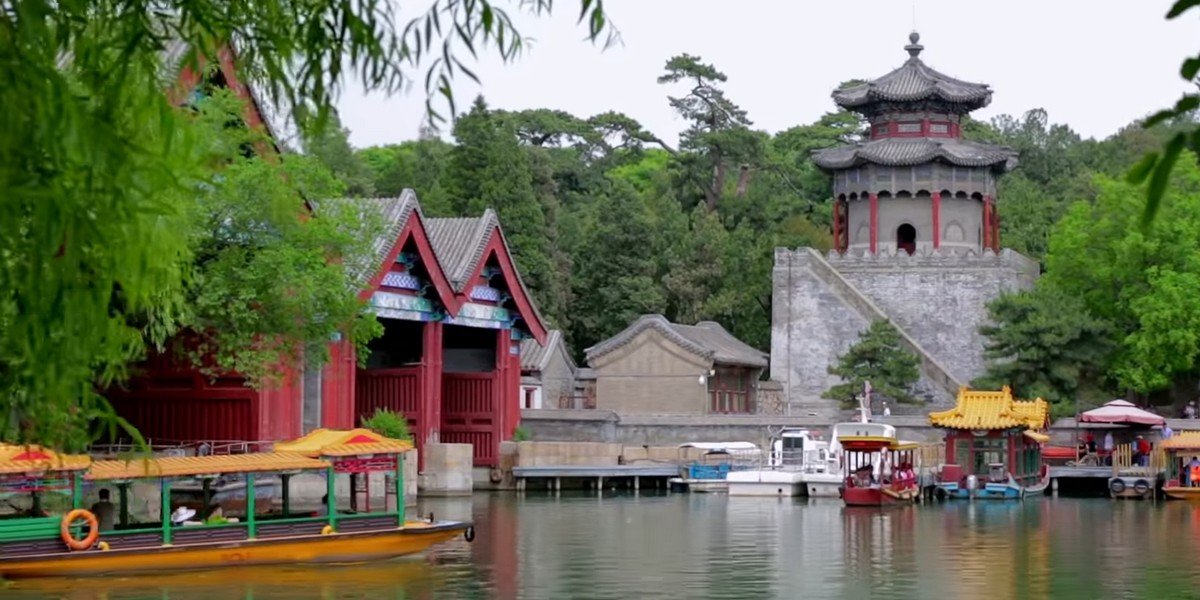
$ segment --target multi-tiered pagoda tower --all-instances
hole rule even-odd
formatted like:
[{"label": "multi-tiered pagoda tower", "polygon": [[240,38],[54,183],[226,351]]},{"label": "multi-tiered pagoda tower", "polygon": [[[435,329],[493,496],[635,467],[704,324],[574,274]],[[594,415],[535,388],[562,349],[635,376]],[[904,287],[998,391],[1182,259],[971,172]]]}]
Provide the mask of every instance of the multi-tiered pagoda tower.
[{"label": "multi-tiered pagoda tower", "polygon": [[999,251],[999,220],[995,211],[996,177],[1016,165],[1016,154],[1008,148],[962,140],[960,123],[967,114],[990,103],[992,93],[988,85],[957,80],[928,67],[920,58],[919,34],[913,33],[906,48],[910,58],[899,68],[873,81],[833,92],[837,105],[861,114],[870,122],[869,139],[858,144],[821,150],[813,157],[816,164],[833,176],[834,206],[834,247],[840,251],[897,253],[939,249]]},{"label": "multi-tiered pagoda tower", "polygon": [[996,188],[997,177],[1016,166],[1017,156],[1011,149],[962,139],[962,119],[991,101],[990,86],[960,80],[936,71],[922,61],[918,34],[913,33],[907,46],[908,59],[896,70],[869,82],[836,90],[832,96],[837,105],[864,115],[871,127],[860,143],[817,151],[813,161],[833,178],[833,250],[825,256],[810,248],[776,250],[774,273],[771,378],[782,383],[795,410],[829,413],[833,403],[820,400],[821,393],[839,381],[826,370],[872,321],[885,318],[899,327],[910,349],[922,360],[922,393],[933,402],[951,401],[959,387],[984,372],[983,343],[978,327],[986,321],[986,303],[1004,292],[1031,286],[1039,271],[1036,263],[1010,250],[1001,250]]}]

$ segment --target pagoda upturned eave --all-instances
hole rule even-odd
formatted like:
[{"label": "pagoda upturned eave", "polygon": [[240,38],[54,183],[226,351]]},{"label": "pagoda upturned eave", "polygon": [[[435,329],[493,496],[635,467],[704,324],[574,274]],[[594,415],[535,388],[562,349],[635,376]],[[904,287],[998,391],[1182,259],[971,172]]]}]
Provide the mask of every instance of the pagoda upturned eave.
[{"label": "pagoda upturned eave", "polygon": [[823,170],[832,172],[865,164],[899,167],[912,166],[938,161],[961,167],[991,167],[1002,174],[1016,167],[1018,153],[1008,147],[986,144],[955,138],[881,138],[857,144],[814,150],[812,158],[814,163]]}]

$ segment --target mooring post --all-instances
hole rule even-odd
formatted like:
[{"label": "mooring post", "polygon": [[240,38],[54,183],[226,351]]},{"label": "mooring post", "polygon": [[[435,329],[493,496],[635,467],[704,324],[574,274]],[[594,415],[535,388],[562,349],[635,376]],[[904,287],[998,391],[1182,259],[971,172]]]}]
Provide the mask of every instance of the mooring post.
[{"label": "mooring post", "polygon": [[597,481],[597,494],[602,496],[604,484],[604,476],[598,476]]},{"label": "mooring post", "polygon": [[1059,478],[1055,478],[1051,480],[1052,497],[1057,497],[1059,490]]},{"label": "mooring post", "polygon": [[640,490],[640,476],[635,476],[634,479],[634,491],[637,492]]}]

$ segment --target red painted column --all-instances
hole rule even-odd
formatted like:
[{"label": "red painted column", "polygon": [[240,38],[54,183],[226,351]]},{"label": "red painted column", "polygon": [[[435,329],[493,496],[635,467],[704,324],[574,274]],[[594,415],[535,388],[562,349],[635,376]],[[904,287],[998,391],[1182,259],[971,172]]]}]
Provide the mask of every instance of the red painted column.
[{"label": "red painted column", "polygon": [[941,234],[940,219],[940,202],[941,196],[939,191],[932,194],[932,226],[933,232],[932,243],[935,250],[940,247],[940,238]]},{"label": "red painted column", "polygon": [[983,213],[982,234],[983,238],[981,241],[982,248],[991,248],[991,206],[989,197],[985,197],[983,204]]},{"label": "red painted column", "polygon": [[996,209],[994,199],[989,196],[987,200],[990,206],[990,210],[989,212],[992,218],[992,236],[991,234],[992,247],[994,251],[999,252],[1000,248],[1000,218]]},{"label": "red painted column", "polygon": [[840,231],[841,229],[841,203],[839,199],[835,198],[833,200],[833,248],[839,252],[841,249]]},{"label": "red painted column", "polygon": [[869,251],[873,254],[877,252],[878,242],[878,201],[877,194],[871,193],[869,196],[869,222],[870,236]]},{"label": "red painted column", "polygon": [[423,447],[426,442],[439,442],[442,410],[442,387],[444,356],[443,346],[444,326],[441,322],[427,322],[422,329],[422,355],[420,379],[420,391],[417,440],[419,455],[419,469],[423,468],[424,456]]}]

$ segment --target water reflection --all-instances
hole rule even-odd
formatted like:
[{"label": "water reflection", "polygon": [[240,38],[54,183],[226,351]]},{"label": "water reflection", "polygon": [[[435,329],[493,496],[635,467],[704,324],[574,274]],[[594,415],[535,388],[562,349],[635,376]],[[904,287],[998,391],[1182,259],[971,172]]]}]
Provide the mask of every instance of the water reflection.
[{"label": "water reflection", "polygon": [[442,518],[473,518],[479,535],[473,545],[456,539],[420,557],[365,565],[247,569],[153,577],[18,582],[0,590],[0,597],[20,600],[40,598],[127,600],[146,598],[184,600],[250,599],[453,598],[729,598],[1042,598],[1190,598],[1200,585],[1196,551],[1200,532],[1200,505],[1041,498],[1018,502],[963,502],[884,510],[842,507],[838,502],[764,498],[728,498],[720,495],[562,496],[530,494],[481,496],[423,502],[419,511]]}]

